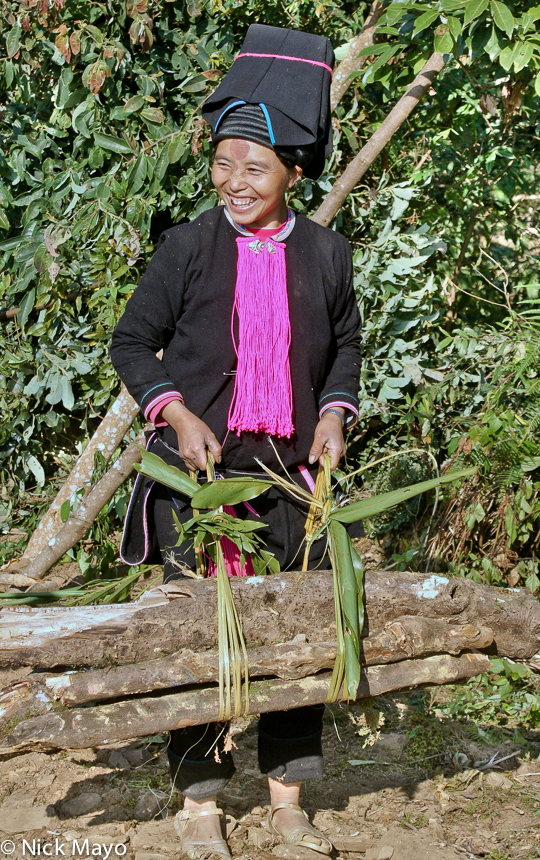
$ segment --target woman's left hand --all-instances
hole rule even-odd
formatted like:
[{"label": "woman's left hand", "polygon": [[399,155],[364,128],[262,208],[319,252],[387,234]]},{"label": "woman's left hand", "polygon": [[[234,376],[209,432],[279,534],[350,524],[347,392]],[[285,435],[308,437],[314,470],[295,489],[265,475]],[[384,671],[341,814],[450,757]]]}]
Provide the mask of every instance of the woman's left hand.
[{"label": "woman's left hand", "polygon": [[328,454],[330,458],[330,467],[332,471],[336,469],[342,456],[345,454],[346,450],[343,434],[342,422],[339,416],[333,412],[325,412],[319,422],[314,433],[314,437],[309,456],[309,462],[314,464],[318,458],[320,464],[324,466],[324,455]]}]

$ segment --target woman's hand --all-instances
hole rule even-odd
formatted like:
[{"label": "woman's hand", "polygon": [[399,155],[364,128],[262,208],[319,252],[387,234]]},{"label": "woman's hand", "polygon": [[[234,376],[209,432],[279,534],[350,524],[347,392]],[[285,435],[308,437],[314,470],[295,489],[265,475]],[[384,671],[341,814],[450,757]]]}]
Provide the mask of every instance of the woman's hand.
[{"label": "woman's hand", "polygon": [[[313,443],[310,451],[309,462],[313,463],[318,459],[320,464],[324,466],[324,456],[327,452],[330,458],[330,469],[334,471],[337,467],[341,458],[346,453],[346,448],[343,435],[343,429],[341,420],[339,416],[333,412],[326,411],[323,415],[318,424],[315,430]],[[340,414],[344,411],[340,408]]]},{"label": "woman's hand", "polygon": [[162,417],[176,431],[178,439],[178,450],[180,456],[188,468],[193,471],[206,469],[208,450],[213,455],[215,462],[219,463],[221,459],[222,448],[211,429],[200,419],[188,410],[186,406],[179,401],[173,401],[165,406],[161,412]]}]

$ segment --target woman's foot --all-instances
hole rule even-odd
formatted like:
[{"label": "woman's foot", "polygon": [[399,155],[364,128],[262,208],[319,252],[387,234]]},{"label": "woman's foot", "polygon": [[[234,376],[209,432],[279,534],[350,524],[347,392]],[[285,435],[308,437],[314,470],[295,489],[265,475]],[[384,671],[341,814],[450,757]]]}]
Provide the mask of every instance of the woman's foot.
[{"label": "woman's foot", "polygon": [[271,799],[271,807],[267,819],[267,827],[270,832],[281,838],[284,843],[302,846],[326,855],[330,854],[332,847],[331,842],[311,825],[306,815],[298,804],[301,783],[284,784],[269,778],[269,783]]},{"label": "woman's foot", "polygon": [[176,815],[175,822],[175,829],[180,839],[184,855],[193,860],[210,860],[214,857],[225,858],[230,858],[230,853],[222,834],[221,825],[222,810],[217,807],[215,797],[203,799],[199,801],[186,797],[183,810]]}]

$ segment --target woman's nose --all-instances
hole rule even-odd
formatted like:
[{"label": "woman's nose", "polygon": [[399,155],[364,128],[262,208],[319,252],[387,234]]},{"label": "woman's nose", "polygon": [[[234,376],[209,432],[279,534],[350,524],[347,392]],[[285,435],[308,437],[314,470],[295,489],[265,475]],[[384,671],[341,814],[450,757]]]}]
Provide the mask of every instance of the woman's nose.
[{"label": "woman's nose", "polygon": [[232,172],[229,178],[229,186],[232,191],[239,191],[246,187],[245,176],[241,173]]}]

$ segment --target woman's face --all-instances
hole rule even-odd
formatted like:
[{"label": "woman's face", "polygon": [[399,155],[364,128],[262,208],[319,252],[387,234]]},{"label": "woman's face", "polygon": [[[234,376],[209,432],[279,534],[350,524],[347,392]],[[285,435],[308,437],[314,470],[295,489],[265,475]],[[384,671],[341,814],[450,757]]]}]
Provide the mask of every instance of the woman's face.
[{"label": "woman's face", "polygon": [[286,191],[296,183],[301,174],[301,168],[296,166],[290,169],[283,164],[273,150],[257,143],[241,139],[228,138],[219,142],[216,148],[212,172],[212,180],[220,197],[234,220],[239,224],[252,226],[257,229],[277,227],[286,220],[287,214],[285,197]]}]

